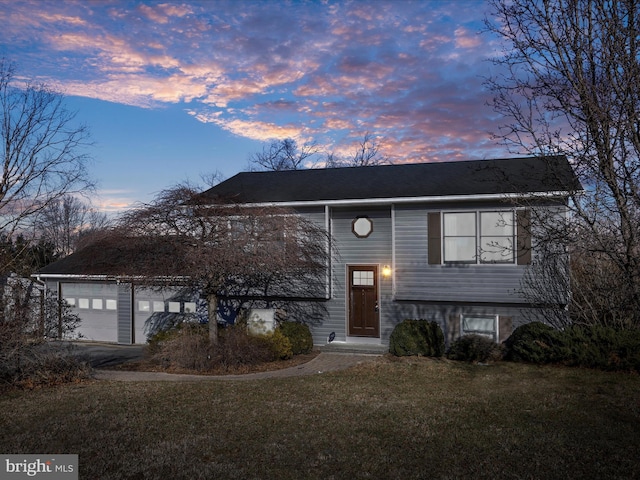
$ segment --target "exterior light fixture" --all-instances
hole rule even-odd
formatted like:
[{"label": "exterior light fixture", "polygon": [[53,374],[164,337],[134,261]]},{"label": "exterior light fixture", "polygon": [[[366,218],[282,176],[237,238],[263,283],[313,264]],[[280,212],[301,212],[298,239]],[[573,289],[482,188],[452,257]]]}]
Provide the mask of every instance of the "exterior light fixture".
[{"label": "exterior light fixture", "polygon": [[392,271],[390,266],[388,265],[384,265],[382,268],[382,272],[381,272],[383,277],[388,277],[390,276]]}]

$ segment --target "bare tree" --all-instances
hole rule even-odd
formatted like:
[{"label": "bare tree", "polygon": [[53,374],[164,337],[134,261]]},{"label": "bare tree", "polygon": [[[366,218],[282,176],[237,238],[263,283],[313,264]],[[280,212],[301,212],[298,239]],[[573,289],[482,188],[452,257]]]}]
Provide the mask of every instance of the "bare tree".
[{"label": "bare tree", "polygon": [[332,152],[328,153],[326,157],[325,164],[327,168],[344,167],[350,167],[371,166],[388,164],[390,159],[380,154],[380,144],[370,132],[366,132],[363,137],[358,143],[352,154],[349,158],[343,159]]},{"label": "bare tree", "polygon": [[307,168],[307,163],[312,162],[315,155],[319,153],[319,149],[315,142],[299,145],[294,139],[288,138],[283,140],[275,140],[264,146],[262,151],[251,155],[249,160],[251,169],[278,171],[283,170],[297,170]]},{"label": "bare tree", "polygon": [[95,239],[91,247],[100,256],[117,248],[119,263],[108,268],[119,269],[107,273],[134,275],[139,282],[143,281],[153,285],[184,285],[202,293],[208,303],[208,313],[211,341],[217,341],[217,306],[219,297],[278,302],[302,298],[323,299],[325,286],[330,243],[324,228],[289,210],[278,208],[254,208],[231,204],[214,203],[188,185],[182,185],[160,193],[154,202],[132,210],[122,216],[117,227]]},{"label": "bare tree", "polygon": [[55,254],[59,256],[67,256],[75,250],[81,238],[91,232],[107,228],[110,222],[108,216],[103,212],[99,211],[88,203],[72,195],[66,195],[47,204],[37,215],[34,220],[34,235],[44,242],[54,246]]},{"label": "bare tree", "polygon": [[221,171],[217,170],[210,173],[202,174],[200,177],[205,186],[209,188],[214,186],[223,181],[225,178],[224,174]]},{"label": "bare tree", "polygon": [[379,150],[380,146],[379,142],[368,132],[366,132],[352,156],[349,166],[369,166],[380,165],[389,163],[387,158],[381,155]]},{"label": "bare tree", "polygon": [[[635,0],[489,0],[495,14],[486,23],[489,31],[505,40],[503,55],[493,60],[500,73],[486,82],[494,94],[492,105],[507,120],[495,137],[517,154],[564,154],[570,159],[585,189],[574,194],[569,205],[571,222],[562,231],[550,230],[546,233],[552,238],[564,237],[572,246],[572,256],[588,270],[572,271],[573,312],[585,312],[587,308],[603,310],[593,313],[600,318],[611,315],[610,308],[615,308],[618,325],[640,325],[640,228],[640,61],[638,46],[640,39],[640,4]],[[617,292],[618,308],[607,302],[588,303],[588,291],[602,281],[602,276],[582,293],[575,289],[588,287],[575,281],[577,271],[585,279],[594,279],[604,271],[610,284],[605,291]]]},{"label": "bare tree", "polygon": [[13,65],[5,59],[0,59],[0,136],[2,143],[0,161],[2,165],[0,176],[0,233],[10,236],[28,220],[48,205],[67,194],[84,191],[92,187],[87,174],[88,157],[85,148],[90,144],[87,128],[76,123],[75,114],[64,107],[62,95],[45,86],[28,82],[20,85]]}]

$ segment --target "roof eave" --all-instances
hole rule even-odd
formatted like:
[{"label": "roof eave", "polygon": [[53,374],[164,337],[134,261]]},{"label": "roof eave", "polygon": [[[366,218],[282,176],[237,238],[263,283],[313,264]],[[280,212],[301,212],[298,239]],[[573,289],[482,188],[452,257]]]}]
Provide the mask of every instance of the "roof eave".
[{"label": "roof eave", "polygon": [[429,196],[417,197],[404,197],[382,198],[319,200],[296,201],[247,202],[243,205],[254,207],[271,207],[275,206],[288,207],[339,206],[337,207],[350,206],[373,206],[397,204],[422,203],[463,202],[509,200],[567,198],[571,195],[571,192],[565,191],[554,191],[550,192],[506,193],[494,194],[450,195]]},{"label": "roof eave", "polygon": [[[133,282],[143,280],[148,281],[146,277],[138,275],[138,276],[115,275],[97,274],[80,274],[58,273],[36,273],[31,275],[32,278],[35,278],[39,281],[43,281],[43,279],[57,279],[62,278],[68,280],[83,280],[102,281]],[[182,276],[171,276],[157,277],[152,277],[158,280],[158,282],[165,283],[168,281],[177,283],[188,280],[188,277]]]}]

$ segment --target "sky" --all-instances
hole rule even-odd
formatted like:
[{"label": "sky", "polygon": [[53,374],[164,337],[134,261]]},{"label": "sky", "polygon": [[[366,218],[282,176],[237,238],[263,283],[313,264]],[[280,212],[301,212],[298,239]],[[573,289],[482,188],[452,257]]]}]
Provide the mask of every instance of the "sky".
[{"label": "sky", "polygon": [[249,157],[273,139],[293,138],[300,144],[314,141],[323,152],[347,157],[367,133],[377,140],[381,154],[395,163],[426,162],[506,157],[508,153],[491,138],[500,120],[487,104],[491,95],[483,86],[483,78],[494,73],[489,58],[498,54],[501,45],[483,29],[483,20],[489,13],[484,0],[257,1],[251,0],[151,1],[97,0],[0,0],[0,56],[15,63],[17,77],[44,83],[65,95],[66,107],[77,112],[77,120],[89,126],[92,138],[90,173],[98,186],[92,202],[105,212],[117,212],[153,198],[160,191],[183,181],[200,182],[202,176],[217,172],[225,179],[248,169]]}]

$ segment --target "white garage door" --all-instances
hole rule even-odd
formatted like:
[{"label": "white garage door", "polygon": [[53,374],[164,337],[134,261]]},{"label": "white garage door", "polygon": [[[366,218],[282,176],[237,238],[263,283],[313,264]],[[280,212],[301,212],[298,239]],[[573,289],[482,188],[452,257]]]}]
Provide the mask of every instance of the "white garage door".
[{"label": "white garage door", "polygon": [[117,285],[103,284],[75,283],[66,283],[61,285],[62,291],[62,296],[72,308],[72,311],[80,317],[81,321],[76,333],[82,340],[89,340],[111,342],[117,342]]}]

